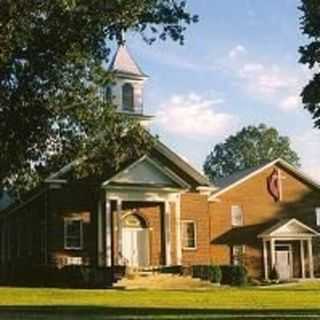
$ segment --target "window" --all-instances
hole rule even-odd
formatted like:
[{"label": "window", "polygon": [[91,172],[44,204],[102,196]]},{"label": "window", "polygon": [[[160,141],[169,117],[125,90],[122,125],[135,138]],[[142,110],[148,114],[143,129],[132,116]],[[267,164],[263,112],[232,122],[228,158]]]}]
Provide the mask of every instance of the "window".
[{"label": "window", "polygon": [[315,209],[316,219],[316,225],[319,226],[320,226],[320,207],[318,207]]},{"label": "window", "polygon": [[239,265],[243,264],[244,255],[245,251],[245,246],[243,245],[236,245],[232,247],[232,264],[235,265]]},{"label": "window", "polygon": [[196,227],[195,222],[191,221],[183,221],[182,224],[182,239],[183,243],[182,244],[184,249],[195,249],[196,247]]},{"label": "window", "polygon": [[128,111],[134,111],[134,89],[132,85],[128,83],[127,83],[123,85],[122,90],[122,100],[123,110]]},{"label": "window", "polygon": [[242,226],[243,224],[243,212],[241,207],[237,205],[233,205],[231,208],[231,222],[232,226]]},{"label": "window", "polygon": [[64,245],[65,249],[82,249],[83,231],[83,223],[81,219],[77,218],[65,218],[64,223]]}]

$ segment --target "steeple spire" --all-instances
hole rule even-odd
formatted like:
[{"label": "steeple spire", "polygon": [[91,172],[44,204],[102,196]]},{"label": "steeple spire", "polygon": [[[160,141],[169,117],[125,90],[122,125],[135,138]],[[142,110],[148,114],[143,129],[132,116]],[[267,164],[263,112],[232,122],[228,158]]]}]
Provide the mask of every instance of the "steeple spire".
[{"label": "steeple spire", "polygon": [[113,58],[109,67],[109,71],[114,71],[112,72],[120,73],[125,75],[134,76],[141,78],[146,78],[148,77],[141,69],[135,61],[129,51],[124,41],[123,44],[119,45],[119,46]]}]

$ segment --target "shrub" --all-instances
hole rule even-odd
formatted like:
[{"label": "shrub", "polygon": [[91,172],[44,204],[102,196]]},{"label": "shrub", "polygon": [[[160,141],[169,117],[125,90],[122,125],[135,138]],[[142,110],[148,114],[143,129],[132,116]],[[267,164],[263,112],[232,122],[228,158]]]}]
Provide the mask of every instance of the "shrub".
[{"label": "shrub", "polygon": [[226,266],[221,266],[222,276],[222,282],[223,284],[227,284],[235,286],[242,286],[247,284],[248,280],[247,271],[245,267],[241,265],[224,265]]},{"label": "shrub", "polygon": [[272,268],[269,276],[270,280],[277,281],[280,279],[280,276],[278,271],[274,265],[273,268]]},{"label": "shrub", "polygon": [[209,265],[193,265],[192,268],[192,277],[195,278],[200,278],[202,280],[209,280]]},{"label": "shrub", "polygon": [[183,270],[182,272],[182,266],[178,265],[173,265],[175,266],[169,266],[160,268],[160,273],[179,274],[182,274]]},{"label": "shrub", "polygon": [[216,265],[213,265],[209,267],[209,280],[213,283],[220,283],[222,279],[222,272],[220,267]]}]

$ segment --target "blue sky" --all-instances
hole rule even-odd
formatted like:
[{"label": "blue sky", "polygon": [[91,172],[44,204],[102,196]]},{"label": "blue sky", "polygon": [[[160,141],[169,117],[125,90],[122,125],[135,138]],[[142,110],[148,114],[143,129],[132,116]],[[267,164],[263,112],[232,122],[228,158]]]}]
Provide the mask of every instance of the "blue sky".
[{"label": "blue sky", "polygon": [[320,132],[314,130],[311,117],[302,107],[299,93],[310,76],[310,72],[298,62],[297,48],[306,41],[299,30],[299,0],[270,0],[266,1],[256,0],[188,0],[190,11],[200,16],[200,22],[189,27],[185,35],[185,45],[181,46],[170,41],[158,42],[151,46],[145,45],[138,35],[129,34],[127,44],[141,67],[150,77],[145,89],[145,112],[156,116],[152,129],[167,144],[200,169],[206,156],[216,143],[222,142],[227,136],[235,132],[245,125],[263,123],[276,127],[281,134],[290,136],[294,148],[299,154],[302,160],[303,169],[313,177],[320,178]]}]

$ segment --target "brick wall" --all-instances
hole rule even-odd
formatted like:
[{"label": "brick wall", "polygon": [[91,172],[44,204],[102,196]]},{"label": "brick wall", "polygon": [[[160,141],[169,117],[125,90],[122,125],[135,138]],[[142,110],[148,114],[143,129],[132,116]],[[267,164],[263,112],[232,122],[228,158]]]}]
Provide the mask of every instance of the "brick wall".
[{"label": "brick wall", "polygon": [[[211,244],[210,249],[211,261],[216,264],[226,264],[231,263],[231,253],[230,249],[233,244],[243,244],[246,246],[245,261],[247,267],[252,276],[261,276],[263,271],[262,258],[262,247],[261,240],[257,238],[257,235],[271,225],[284,218],[296,218],[316,229],[315,222],[315,207],[320,206],[320,192],[304,182],[301,179],[280,166],[278,166],[282,173],[283,200],[278,202],[274,201],[267,189],[266,179],[272,172],[275,168],[268,168],[245,182],[220,195],[215,201],[210,202],[209,207],[210,217],[210,238]],[[232,229],[231,222],[231,205],[241,205],[244,215],[244,226],[236,230]]]},{"label": "brick wall", "polygon": [[182,249],[182,265],[191,265],[208,264],[210,260],[209,249],[209,224],[208,203],[207,196],[201,195],[198,193],[186,193],[181,196],[181,220],[191,220],[195,222],[197,231],[196,235],[197,239],[196,238],[197,245],[196,249]]}]

